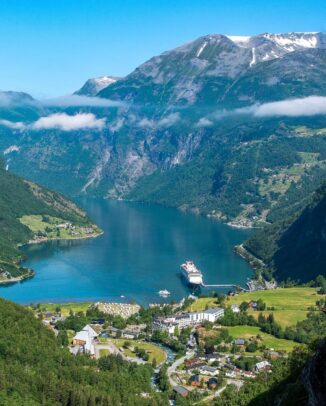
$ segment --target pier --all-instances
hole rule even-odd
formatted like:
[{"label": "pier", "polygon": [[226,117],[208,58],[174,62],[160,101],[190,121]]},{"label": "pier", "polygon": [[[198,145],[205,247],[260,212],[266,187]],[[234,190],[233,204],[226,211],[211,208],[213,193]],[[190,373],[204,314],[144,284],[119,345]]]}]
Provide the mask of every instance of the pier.
[{"label": "pier", "polygon": [[246,292],[249,292],[249,290],[242,287],[238,285],[232,284],[206,284],[202,283],[201,286],[207,288],[232,288],[239,289]]}]

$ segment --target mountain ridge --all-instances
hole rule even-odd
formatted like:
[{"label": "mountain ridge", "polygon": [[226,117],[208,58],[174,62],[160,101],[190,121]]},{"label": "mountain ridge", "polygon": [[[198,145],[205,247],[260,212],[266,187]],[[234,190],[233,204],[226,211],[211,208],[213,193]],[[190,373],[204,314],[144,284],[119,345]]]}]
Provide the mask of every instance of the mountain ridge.
[{"label": "mountain ridge", "polygon": [[[155,202],[203,213],[237,225],[253,225],[258,221],[271,221],[279,207],[278,201],[292,205],[303,189],[309,194],[326,172],[326,127],[325,116],[321,114],[309,117],[257,116],[254,111],[259,106],[277,101],[308,103],[310,96],[326,97],[326,52],[323,33],[310,34],[290,34],[277,37],[283,48],[265,34],[247,39],[248,47],[239,46],[224,35],[208,35],[152,58],[140,66],[130,74],[100,91],[96,96],[119,102],[115,108],[93,106],[47,107],[47,114],[56,113],[73,115],[84,111],[105,119],[106,125],[95,134],[90,131],[73,131],[68,134],[57,129],[17,132],[0,125],[0,150],[9,152],[5,156],[10,168],[18,174],[28,173],[31,180],[37,181],[71,195],[87,194],[115,198],[124,198]],[[279,57],[261,62],[259,58],[277,48]],[[259,41],[256,52],[256,63],[250,66],[253,57],[251,45]],[[61,175],[70,172],[71,178],[63,180]],[[198,181],[202,188],[197,191]]]}]

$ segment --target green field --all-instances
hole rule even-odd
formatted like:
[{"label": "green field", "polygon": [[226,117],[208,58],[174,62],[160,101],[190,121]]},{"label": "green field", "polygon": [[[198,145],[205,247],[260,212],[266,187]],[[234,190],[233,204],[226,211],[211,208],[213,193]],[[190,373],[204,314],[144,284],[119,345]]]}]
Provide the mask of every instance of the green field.
[{"label": "green field", "polygon": [[210,298],[199,298],[193,303],[189,306],[187,310],[192,311],[190,312],[202,311],[206,309],[206,308],[217,307],[218,307],[218,304],[216,302],[216,298],[208,297]]},{"label": "green field", "polygon": [[58,224],[59,225],[67,222],[62,219],[57,217],[36,215],[24,215],[19,219],[21,223],[28,227],[34,234],[38,234],[42,233],[46,238],[53,239],[65,239],[84,238],[91,235],[99,233],[99,229],[95,227],[87,227],[92,229],[92,233],[86,233],[85,230],[87,228],[76,225],[73,225],[73,229],[71,228],[58,228]]},{"label": "green field", "polygon": [[[155,358],[158,365],[165,361],[166,357],[166,353],[159,347],[151,343],[145,342],[135,341],[123,339],[110,339],[115,346],[119,348],[124,346],[122,345],[127,341],[129,341],[133,347],[138,347],[143,349],[148,353],[149,357],[149,361],[147,361],[151,363]],[[135,353],[129,349],[125,349],[124,354],[129,357],[136,357]]]},{"label": "green field", "polygon": [[60,306],[61,312],[62,316],[68,316],[71,310],[75,313],[79,312],[83,312],[85,313],[88,308],[94,303],[90,302],[79,302],[81,303],[75,302],[77,303],[65,303],[61,304],[51,303],[41,304],[41,309],[42,311],[55,312],[56,308]]},{"label": "green field", "polygon": [[291,340],[279,339],[271,335],[265,333],[261,331],[259,327],[251,326],[237,326],[233,327],[229,327],[227,328],[230,334],[233,338],[241,338],[248,339],[251,337],[255,337],[258,335],[260,335],[262,339],[259,343],[261,345],[265,345],[269,349],[273,349],[279,351],[284,351],[288,352],[292,351],[294,347],[300,345]]},{"label": "green field", "polygon": [[[315,288],[297,287],[293,288],[278,288],[274,290],[259,291],[253,292],[245,292],[233,297],[230,297],[227,302],[228,305],[235,304],[240,304],[241,302],[261,299],[265,302],[267,307],[275,309],[273,310],[267,310],[262,313],[267,314],[273,312],[276,322],[280,324],[283,327],[294,325],[298,322],[305,319],[309,307],[314,307],[316,302],[321,297],[317,293]],[[256,317],[258,317],[259,312],[255,311],[250,311],[250,313]]]}]

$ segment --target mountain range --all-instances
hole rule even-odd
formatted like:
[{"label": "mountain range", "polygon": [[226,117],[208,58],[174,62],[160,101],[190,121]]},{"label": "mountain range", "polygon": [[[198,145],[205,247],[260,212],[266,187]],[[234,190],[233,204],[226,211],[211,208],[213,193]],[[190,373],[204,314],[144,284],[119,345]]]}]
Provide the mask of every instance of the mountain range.
[{"label": "mountain range", "polygon": [[[105,77],[88,81],[73,97],[97,96],[88,104],[52,105],[31,100],[2,107],[0,113],[0,148],[10,169],[44,185],[72,195],[84,194],[147,201],[199,212],[221,219],[237,226],[249,226],[262,222],[275,222],[293,208],[294,203],[304,207],[307,200],[326,176],[326,119],[324,113],[326,90],[326,35],[322,33],[266,34],[248,37],[208,35],[152,58],[122,79]],[[31,123],[49,117],[64,119],[70,116],[80,117],[81,113],[90,115],[103,123],[96,128],[82,127],[68,132],[57,126],[37,126],[37,132]]]}]

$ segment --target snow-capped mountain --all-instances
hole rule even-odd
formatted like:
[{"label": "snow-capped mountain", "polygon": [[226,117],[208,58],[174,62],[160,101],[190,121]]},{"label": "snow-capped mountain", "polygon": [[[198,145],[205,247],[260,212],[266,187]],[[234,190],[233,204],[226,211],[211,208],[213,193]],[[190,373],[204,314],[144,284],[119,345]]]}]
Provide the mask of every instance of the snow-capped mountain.
[{"label": "snow-capped mountain", "polygon": [[326,49],[326,36],[322,33],[301,33],[291,32],[293,33],[281,34],[274,34],[266,33],[255,36],[226,36],[237,45],[252,50],[252,59],[250,66],[256,63],[281,57],[287,53],[312,48]]},{"label": "snow-capped mountain", "polygon": [[121,79],[119,77],[109,76],[102,76],[100,77],[88,79],[84,85],[83,84],[82,88],[75,92],[76,96],[77,95],[91,96],[90,97],[94,96],[103,89],[111,85]]},{"label": "snow-capped mountain", "polygon": [[[223,103],[223,107],[239,107],[243,105],[273,99],[277,100],[289,95],[300,97],[312,94],[320,94],[324,92],[322,82],[325,82],[325,69],[326,33],[301,33],[271,34],[267,33],[249,37],[229,36],[218,34],[207,35],[156,56],[141,65],[134,71],[119,82],[100,91],[99,96],[134,102],[160,107],[166,103],[171,104],[193,105],[197,103],[214,105]],[[306,80],[309,86],[304,87],[297,84]]]}]

